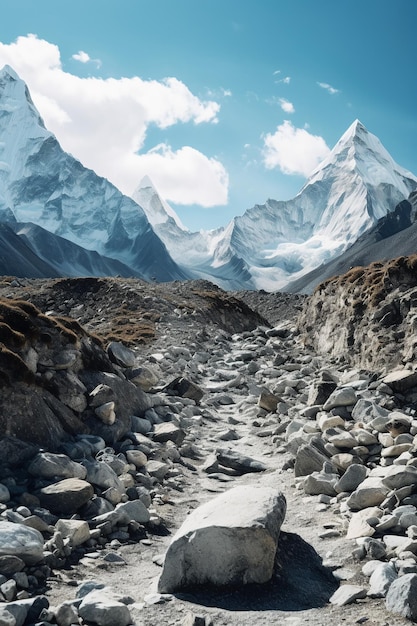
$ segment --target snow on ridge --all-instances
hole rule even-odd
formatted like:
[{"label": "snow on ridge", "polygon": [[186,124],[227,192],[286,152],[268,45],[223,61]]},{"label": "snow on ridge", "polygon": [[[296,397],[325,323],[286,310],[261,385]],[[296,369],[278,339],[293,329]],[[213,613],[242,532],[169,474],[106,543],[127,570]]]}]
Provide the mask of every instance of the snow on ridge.
[{"label": "snow on ridge", "polygon": [[151,224],[155,226],[162,224],[172,219],[180,230],[185,231],[190,230],[183,225],[179,217],[172,207],[160,196],[149,176],[145,175],[140,182],[139,185],[132,195],[133,200],[141,206],[145,212]]}]

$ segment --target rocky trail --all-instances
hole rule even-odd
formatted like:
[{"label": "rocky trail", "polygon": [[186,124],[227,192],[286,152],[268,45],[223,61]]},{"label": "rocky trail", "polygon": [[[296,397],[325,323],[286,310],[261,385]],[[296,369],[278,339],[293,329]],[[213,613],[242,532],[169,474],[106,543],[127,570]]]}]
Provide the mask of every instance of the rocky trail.
[{"label": "rocky trail", "polygon": [[[14,306],[30,317],[32,338],[9,346],[35,376],[2,382],[3,420],[0,485],[0,624],[93,624],[155,626],[308,624],[331,626],[336,624],[403,625],[416,620],[417,536],[417,461],[415,405],[417,377],[411,367],[380,372],[358,369],[345,360],[311,351],[297,325],[303,298],[259,293],[228,295],[204,282],[150,286],[129,280],[69,279],[53,281],[3,281],[0,298],[32,301],[44,315]],[[286,496],[286,514],[279,534],[273,574],[269,582],[218,588],[207,585],[162,594],[158,586],[165,554],[174,534],[198,507],[239,486],[243,503],[264,487]],[[51,445],[23,444],[22,430],[13,432],[17,419],[4,421],[18,399],[31,419],[46,419],[45,405],[29,404],[38,394],[60,419]],[[68,326],[50,325],[55,315],[70,315],[98,338],[93,340],[72,324],[76,339],[68,335]],[[39,534],[27,541],[28,556],[19,544],[10,554],[10,532],[33,528]],[[211,573],[214,578],[227,563],[227,553]],[[198,551],[191,558],[198,563]]]}]

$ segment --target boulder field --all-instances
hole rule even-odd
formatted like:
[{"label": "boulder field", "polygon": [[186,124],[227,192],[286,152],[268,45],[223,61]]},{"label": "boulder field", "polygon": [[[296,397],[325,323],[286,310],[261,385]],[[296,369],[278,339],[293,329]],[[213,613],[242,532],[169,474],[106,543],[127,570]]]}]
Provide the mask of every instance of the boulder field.
[{"label": "boulder field", "polygon": [[[341,622],[400,625],[417,620],[415,597],[417,574],[417,379],[411,354],[405,351],[404,326],[411,318],[412,278],[403,278],[395,294],[410,310],[380,332],[382,356],[371,346],[369,354],[361,356],[361,343],[346,344],[345,329],[352,281],[347,277],[334,283],[333,307],[324,299],[319,317],[317,291],[298,313],[299,298],[288,307],[288,295],[281,299],[280,320],[268,318],[265,293],[260,294],[262,315],[240,300],[202,283],[167,287],[110,279],[93,283],[99,305],[93,315],[93,291],[75,300],[76,279],[69,280],[67,299],[61,281],[11,281],[0,288],[2,321],[0,480],[0,624],[96,624],[261,625],[296,619],[323,626]],[[141,341],[113,336],[106,339],[114,312],[122,306],[121,298],[128,300],[133,315],[124,317],[127,328],[145,312],[153,321],[153,336]],[[370,317],[390,295],[366,305],[355,322],[368,328]],[[412,276],[412,261],[395,264]],[[397,350],[388,349],[389,338],[397,337]],[[50,295],[60,292],[54,311]],[[36,293],[36,307],[24,298]],[[334,323],[339,310],[339,334]]]}]

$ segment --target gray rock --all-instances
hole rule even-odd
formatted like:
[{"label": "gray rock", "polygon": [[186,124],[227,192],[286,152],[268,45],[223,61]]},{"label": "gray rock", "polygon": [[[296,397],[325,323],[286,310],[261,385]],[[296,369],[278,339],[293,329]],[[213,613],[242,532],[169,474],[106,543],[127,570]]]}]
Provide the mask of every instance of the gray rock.
[{"label": "gray rock", "polygon": [[361,537],[372,537],[375,533],[375,528],[368,523],[368,519],[382,517],[382,511],[376,507],[372,507],[368,508],[365,508],[353,514],[350,520],[347,535],[347,539],[355,539]]},{"label": "gray rock", "polygon": [[366,597],[367,593],[366,589],[360,586],[345,584],[347,585],[341,585],[330,598],[330,603],[339,606],[344,606],[352,603],[359,599],[362,599]]},{"label": "gray rock", "polygon": [[119,479],[115,471],[104,461],[88,461],[86,460],[82,462],[87,471],[86,481],[103,489],[114,487],[121,493],[125,493],[125,488]]},{"label": "gray rock", "polygon": [[115,397],[115,393],[113,389],[107,385],[101,383],[94,388],[89,394],[89,405],[93,408],[95,408],[110,401],[114,401]]},{"label": "gray rock", "polygon": [[323,406],[323,410],[328,411],[334,408],[339,407],[344,407],[354,405],[356,404],[358,398],[354,389],[350,387],[343,387],[335,390],[326,401]]},{"label": "gray rock", "polygon": [[94,494],[94,489],[90,483],[80,479],[74,478],[69,478],[43,488],[37,493],[42,505],[54,513],[73,514],[86,503]]},{"label": "gray rock", "polygon": [[102,626],[127,626],[132,623],[131,615],[127,606],[116,599],[109,589],[96,589],[87,594],[83,599],[79,607],[78,612],[81,618],[86,621]]},{"label": "gray rock", "polygon": [[14,555],[8,554],[6,555],[0,555],[0,575],[4,575],[7,576],[12,575],[23,570],[25,566],[25,562],[20,558]]},{"label": "gray rock", "polygon": [[37,531],[21,524],[17,524],[9,522],[0,522],[0,556],[16,556],[29,566],[37,563],[43,558],[43,536]]},{"label": "gray rock", "polygon": [[314,381],[310,388],[307,400],[307,406],[321,405],[325,404],[325,403],[333,392],[334,392],[337,386],[335,382],[326,380],[322,380],[318,381]]},{"label": "gray rock", "polygon": [[59,519],[56,525],[56,530],[58,530],[64,538],[68,538],[71,540],[71,544],[75,547],[81,545],[90,539],[90,531],[89,526],[87,522],[83,520],[65,519]]},{"label": "gray rock", "polygon": [[143,524],[149,522],[150,518],[150,514],[144,503],[139,499],[119,504],[111,511],[95,517],[93,521],[97,525],[106,522],[110,522],[113,527],[117,525],[117,524],[124,525],[128,524],[133,521]]},{"label": "gray rock", "polygon": [[294,469],[295,477],[306,476],[315,471],[321,471],[324,463],[328,462],[329,458],[314,446],[309,444],[299,447],[296,457]]},{"label": "gray rock", "polygon": [[115,406],[115,401],[110,401],[96,407],[94,411],[97,418],[101,420],[103,424],[110,425],[114,424],[116,419]]},{"label": "gray rock", "polygon": [[275,412],[280,398],[268,390],[263,388],[259,397],[258,402],[258,406],[263,409],[269,412]]},{"label": "gray rock", "polygon": [[412,621],[417,621],[417,574],[406,574],[398,578],[391,584],[386,597],[386,608],[393,613],[398,614]]},{"label": "gray rock", "polygon": [[192,399],[198,404],[204,395],[204,391],[196,384],[189,380],[183,377],[179,377],[175,379],[164,388],[164,391],[184,398],[188,398]]},{"label": "gray rock", "polygon": [[131,431],[139,433],[145,435],[151,432],[153,427],[153,423],[148,419],[140,417],[133,415],[131,418]]},{"label": "gray rock", "polygon": [[49,384],[60,401],[65,405],[74,411],[80,413],[85,410],[87,406],[86,387],[74,372],[70,370],[66,371],[56,371]]},{"label": "gray rock", "polygon": [[36,455],[30,464],[28,468],[29,473],[36,477],[49,478],[57,477],[64,478],[77,478],[84,479],[87,473],[86,469],[79,463],[73,461],[67,456],[63,454],[54,454],[47,452],[43,452]]},{"label": "gray rock", "polygon": [[79,624],[78,611],[72,602],[66,602],[56,607],[55,612],[55,619],[58,626],[70,626],[74,624]]},{"label": "gray rock", "polygon": [[171,466],[166,463],[156,460],[152,460],[147,462],[146,468],[149,475],[161,482],[169,470]]},{"label": "gray rock", "polygon": [[370,507],[377,506],[383,502],[389,490],[384,484],[381,478],[377,477],[367,477],[350,496],[347,501],[347,505],[351,510],[355,511]]},{"label": "gray rock", "polygon": [[336,495],[335,486],[339,479],[338,474],[322,472],[314,472],[305,478],[303,484],[303,488],[306,494],[313,495],[326,494],[324,495],[334,496]]},{"label": "gray rock", "polygon": [[168,441],[173,441],[177,445],[181,445],[185,437],[185,431],[173,422],[164,422],[159,424],[155,424],[153,433],[152,437],[155,442],[164,443]]},{"label": "gray rock", "polygon": [[141,367],[135,368],[126,372],[126,377],[137,386],[141,388],[143,391],[148,392],[159,383],[159,377],[154,369],[147,367]]},{"label": "gray rock", "polygon": [[229,448],[230,449],[217,449],[216,456],[218,463],[223,466],[235,470],[237,473],[242,474],[254,472],[264,472],[268,467],[263,463]]},{"label": "gray rock", "polygon": [[140,468],[146,465],[147,461],[148,460],[146,455],[141,451],[136,449],[131,449],[133,450],[127,450],[125,454],[126,454],[127,461],[132,464],[137,468]]},{"label": "gray rock", "polygon": [[130,368],[134,366],[136,360],[135,353],[123,344],[119,342],[111,342],[107,348],[107,352],[111,361],[122,367],[126,368]]},{"label": "gray rock", "polygon": [[390,490],[397,489],[407,486],[411,485],[415,485],[417,482],[417,468],[410,466],[391,466],[382,481],[384,485]]},{"label": "gray rock", "polygon": [[10,494],[9,490],[6,486],[1,483],[0,484],[0,503],[5,503],[10,501]]},{"label": "gray rock", "polygon": [[163,571],[158,584],[158,592],[169,593],[194,584],[234,585],[268,581],[272,576],[279,532],[285,515],[286,507],[285,496],[272,488],[241,486],[224,493],[193,511],[173,538],[166,554]]},{"label": "gray rock", "polygon": [[366,466],[357,464],[351,464],[346,470],[342,477],[338,481],[335,486],[335,490],[337,493],[348,492],[350,493],[356,490],[366,477],[367,473],[367,469]]},{"label": "gray rock", "polygon": [[384,597],[386,596],[390,586],[397,578],[397,572],[393,564],[391,562],[387,563],[381,563],[373,572],[370,578],[370,588],[368,592],[368,596],[373,598]]},{"label": "gray rock", "polygon": [[383,383],[388,385],[394,392],[403,393],[411,389],[417,385],[417,372],[405,369],[397,370],[391,373],[384,377]]},{"label": "gray rock", "polygon": [[27,616],[28,610],[25,606],[13,603],[10,604],[0,605],[0,622],[1,626],[24,626]]}]

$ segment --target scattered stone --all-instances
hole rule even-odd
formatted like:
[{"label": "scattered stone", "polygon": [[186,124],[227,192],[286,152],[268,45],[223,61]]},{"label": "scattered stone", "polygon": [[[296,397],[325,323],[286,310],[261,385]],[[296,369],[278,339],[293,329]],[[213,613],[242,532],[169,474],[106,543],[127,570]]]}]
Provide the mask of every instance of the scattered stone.
[{"label": "scattered stone", "polygon": [[417,621],[417,574],[406,574],[398,578],[391,584],[386,597],[386,608],[393,613],[398,614],[412,621]]},{"label": "scattered stone", "polygon": [[29,473],[35,476],[46,478],[52,478],[56,477],[63,478],[75,478],[84,479],[87,473],[86,469],[79,463],[73,461],[64,454],[54,454],[47,452],[43,452],[36,455],[30,464],[28,468]]},{"label": "scattered stone", "polygon": [[381,563],[373,572],[370,578],[370,588],[368,592],[368,596],[373,598],[384,597],[386,596],[390,586],[396,580],[398,575],[396,569],[392,563]]},{"label": "scattered stone", "polygon": [[56,525],[56,529],[61,533],[62,537],[71,539],[71,544],[75,547],[81,545],[86,542],[90,539],[90,529],[88,523],[85,521],[72,519],[68,520],[60,519]]},{"label": "scattered stone", "polygon": [[266,470],[267,466],[261,462],[246,456],[234,450],[228,449],[217,449],[216,454],[217,462],[223,466],[235,470],[237,473],[242,474],[254,472],[262,472]]},{"label": "scattered stone", "polygon": [[329,411],[337,407],[343,407],[352,406],[356,404],[358,398],[354,389],[350,387],[345,387],[343,388],[338,388],[332,393],[323,406],[323,410]]},{"label": "scattered stone", "polygon": [[94,490],[91,484],[87,481],[75,478],[69,478],[45,487],[40,490],[38,494],[42,505],[49,509],[55,513],[72,514],[85,505],[94,494]]},{"label": "scattered stone", "polygon": [[362,587],[354,585],[341,585],[330,598],[330,603],[339,606],[344,606],[352,603],[359,599],[362,599],[366,597],[367,593],[366,589]]},{"label": "scattered stone", "polygon": [[102,626],[127,626],[132,623],[130,612],[126,605],[118,601],[113,595],[109,589],[96,589],[84,596],[78,610],[79,616],[84,620]]},{"label": "scattered stone", "polygon": [[107,350],[108,354],[112,362],[122,367],[127,368],[132,368],[135,364],[135,353],[120,342],[112,342],[108,345]]}]

